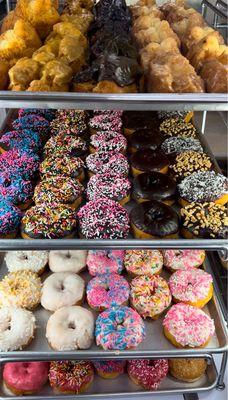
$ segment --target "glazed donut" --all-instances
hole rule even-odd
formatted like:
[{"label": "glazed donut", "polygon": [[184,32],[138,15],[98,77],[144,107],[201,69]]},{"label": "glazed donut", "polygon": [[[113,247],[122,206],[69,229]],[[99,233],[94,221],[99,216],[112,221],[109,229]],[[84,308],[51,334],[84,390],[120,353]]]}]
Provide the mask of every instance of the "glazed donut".
[{"label": "glazed donut", "polygon": [[129,166],[127,158],[123,154],[119,153],[111,152],[97,152],[94,154],[90,154],[86,159],[86,163],[90,178],[94,174],[99,174],[104,175],[102,174],[108,173],[115,176],[127,177],[129,170]]},{"label": "glazed donut", "polygon": [[105,379],[113,379],[124,373],[126,362],[125,360],[111,360],[105,361],[107,360],[102,360],[100,361],[94,361],[93,364],[95,368],[98,375]]},{"label": "glazed donut", "polygon": [[158,118],[162,120],[170,119],[171,118],[176,118],[184,120],[185,122],[189,122],[192,118],[193,116],[193,112],[191,111],[158,111]]},{"label": "glazed donut", "polygon": [[74,209],[78,208],[82,201],[83,197],[84,187],[78,180],[63,176],[59,175],[55,175],[43,180],[36,186],[34,193],[34,201],[36,205],[40,205],[50,203],[55,203],[66,204],[70,206]]},{"label": "glazed donut", "polygon": [[26,129],[30,129],[38,133],[43,142],[44,141],[49,137],[50,131],[50,125],[49,123],[44,117],[33,114],[31,115],[27,115],[21,118],[15,119],[12,123],[12,125],[13,129],[21,131],[22,130]]},{"label": "glazed donut", "polygon": [[1,173],[8,175],[11,179],[16,178],[20,176],[25,180],[29,180],[35,177],[36,173],[38,172],[39,166],[39,158],[36,154],[23,151],[24,150],[13,149],[1,154],[0,159],[0,169]]},{"label": "glazed donut", "polygon": [[162,253],[158,250],[126,250],[125,255],[124,261],[124,265],[128,273],[134,276],[138,276],[143,275],[148,276],[160,273],[162,269],[163,263],[163,258]]},{"label": "glazed donut", "polygon": [[46,334],[47,339],[52,349],[58,351],[62,351],[82,349],[87,349],[91,346],[93,341],[94,325],[94,318],[92,312],[80,306],[71,306],[69,307],[64,307],[58,310],[53,314],[50,317],[47,323]]},{"label": "glazed donut", "polygon": [[7,132],[2,135],[0,139],[0,153],[2,153],[11,149],[15,149],[22,150],[30,152],[40,152],[42,147],[42,143],[40,137],[38,133],[34,131],[29,129],[26,129],[22,131],[13,131]]},{"label": "glazed donut", "polygon": [[90,132],[92,135],[98,133],[96,132],[104,131],[108,131],[121,132],[122,127],[122,123],[121,116],[113,112],[103,112],[98,115],[94,115],[93,118],[90,119],[88,124],[90,129]]},{"label": "glazed donut", "polygon": [[194,138],[178,137],[172,137],[168,138],[163,142],[161,146],[161,150],[169,157],[173,158],[177,155],[186,151],[193,151],[201,153],[203,153],[203,149],[199,140]]},{"label": "glazed donut", "polygon": [[56,393],[73,394],[78,394],[84,392],[89,386],[92,382],[94,377],[94,371],[92,363],[84,360],[80,360],[78,361],[53,361],[50,363],[49,380],[50,385]]},{"label": "glazed donut", "polygon": [[118,203],[107,198],[104,198],[89,202],[79,210],[78,215],[79,224],[80,232],[81,236],[87,239],[117,239],[126,238],[128,235],[130,226],[129,225],[129,219],[127,211]]},{"label": "glazed donut", "polygon": [[195,172],[202,171],[207,171],[211,169],[212,165],[210,158],[204,153],[200,153],[193,151],[187,151],[177,155],[177,156],[174,164],[170,165],[170,169],[171,173],[177,181],[181,180]]},{"label": "glazed donut", "polygon": [[179,223],[179,219],[177,214],[171,207],[160,202],[154,200],[149,202],[144,202],[136,206],[131,210],[130,214],[130,218],[131,224],[135,238],[145,238],[149,239],[154,238],[174,238],[178,237]]},{"label": "glazed donut", "polygon": [[82,305],[84,297],[85,283],[83,279],[79,276],[71,272],[57,272],[52,274],[44,281],[42,289],[41,304],[44,309],[51,311],[55,311],[60,308],[69,306],[78,305]]},{"label": "glazed donut", "polygon": [[177,271],[169,278],[169,287],[172,295],[175,302],[181,302],[200,308],[204,307],[212,297],[213,293],[213,279],[211,275],[200,269],[194,269],[182,270]]},{"label": "glazed donut", "polygon": [[2,198],[0,198],[0,238],[10,239],[11,238],[15,238],[17,234],[20,224],[22,216],[20,209],[16,207]]},{"label": "glazed donut", "polygon": [[168,158],[162,153],[158,151],[154,151],[149,149],[144,149],[146,150],[141,150],[134,153],[131,158],[131,170],[134,177],[136,177],[140,174],[145,172],[149,172],[156,171],[164,174],[168,172],[169,162]]},{"label": "glazed donut", "polygon": [[69,205],[55,204],[47,204],[37,205],[30,208],[24,215],[22,219],[21,228],[21,234],[24,239],[53,238],[69,238],[74,236],[76,228],[76,213]]},{"label": "glazed donut", "polygon": [[105,274],[97,276],[90,280],[87,286],[86,292],[87,296],[87,302],[91,308],[97,311],[101,311],[111,307],[127,305],[130,292],[129,284],[123,277],[117,274],[113,273],[111,274]]},{"label": "glazed donut", "polygon": [[168,283],[163,278],[158,275],[144,276],[143,275],[137,277],[132,280],[130,286],[131,286],[130,297],[131,303],[134,309],[144,318],[149,317],[153,319],[157,319],[169,306],[171,303],[172,297],[169,288]]},{"label": "glazed donut", "polygon": [[183,121],[182,119],[176,118],[169,118],[167,119],[166,119],[161,123],[159,128],[162,133],[168,136],[172,136],[191,137],[196,137],[197,135],[196,129],[192,123]]},{"label": "glazed donut", "polygon": [[0,196],[10,203],[11,203],[18,207],[22,210],[26,209],[32,203],[33,191],[33,183],[29,180],[24,180],[21,176],[11,178],[5,174],[0,174]]},{"label": "glazed donut", "polygon": [[39,274],[39,275],[43,273],[48,262],[48,251],[10,251],[6,253],[5,257],[5,261],[9,272],[15,272],[23,270],[30,271]]},{"label": "glazed donut", "polygon": [[227,207],[211,202],[209,203],[191,203],[187,206],[181,209],[182,225],[181,231],[182,235],[186,238],[194,238],[198,237],[205,238],[216,238],[227,239],[228,224],[227,213]]},{"label": "glazed donut", "polygon": [[41,279],[34,272],[26,270],[22,270],[20,271],[12,272],[5,276],[0,282],[0,303],[1,307],[8,307],[12,306],[24,308],[31,310],[35,309],[39,305],[41,297]]},{"label": "glazed donut", "polygon": [[201,265],[202,265],[205,259],[205,251],[203,250],[195,250],[193,249],[189,250],[185,249],[187,250],[163,250],[164,266],[172,272],[174,272],[178,270],[188,270],[193,268],[197,268]]},{"label": "glazed donut", "polygon": [[95,276],[104,274],[109,273],[114,273],[121,274],[123,267],[124,251],[120,250],[90,250],[88,251],[87,262],[86,262],[90,275]]},{"label": "glazed donut", "polygon": [[213,202],[218,204],[225,205],[228,201],[228,180],[224,175],[218,174],[214,171],[200,171],[192,174],[184,179],[178,186],[179,197],[179,202],[183,207],[187,205],[192,202]]},{"label": "glazed donut", "polygon": [[171,205],[174,203],[176,194],[176,184],[174,180],[167,175],[159,172],[154,171],[149,173],[143,173],[134,178],[133,183],[133,191],[132,196],[134,200],[138,203],[143,203],[141,202],[155,200],[163,202],[164,204]]},{"label": "glazed donut", "polygon": [[87,251],[83,250],[59,250],[55,251],[50,251],[49,254],[49,266],[52,272],[68,272],[79,273],[83,270],[85,269],[86,265]]},{"label": "glazed donut", "polygon": [[90,144],[90,153],[93,153],[98,151],[103,152],[111,151],[125,154],[126,152],[127,145],[127,141],[125,137],[120,133],[113,131],[102,131],[95,134],[91,137]]},{"label": "glazed donut", "polygon": [[30,108],[24,109],[22,108],[18,110],[18,118],[21,118],[25,116],[33,114],[44,117],[46,120],[51,121],[55,118],[56,112],[56,110],[48,109],[28,109]]},{"label": "glazed donut", "polygon": [[138,313],[131,308],[124,306],[118,307],[111,308],[102,312],[97,318],[96,323],[95,333],[97,346],[101,346],[105,350],[121,350],[135,348],[142,342],[145,337],[145,328],[144,323],[142,319]]},{"label": "glazed donut", "polygon": [[9,362],[4,365],[3,372],[3,381],[7,388],[16,395],[19,396],[33,394],[39,392],[46,383],[48,379],[49,366],[49,362]]},{"label": "glazed donut", "polygon": [[158,149],[161,145],[164,139],[163,137],[156,128],[151,128],[149,129],[141,129],[137,130],[129,136],[128,143],[129,143],[128,150],[130,153],[134,153],[137,151],[142,151],[146,149],[149,149],[154,151]]},{"label": "glazed donut", "polygon": [[215,330],[214,321],[203,311],[199,308],[182,303],[177,304],[172,306],[167,313],[163,321],[164,334],[169,341],[175,346],[181,348],[196,348],[205,347],[213,335]]},{"label": "glazed donut", "polygon": [[79,137],[72,136],[66,133],[60,133],[55,136],[53,136],[49,139],[45,145],[43,151],[44,158],[51,157],[54,155],[57,157],[61,157],[62,156],[67,155],[71,157],[82,157],[82,158],[86,155],[87,149],[87,145],[85,141]]},{"label": "glazed donut", "polygon": [[129,360],[128,362],[127,371],[130,378],[135,384],[141,386],[147,390],[157,390],[160,385],[161,381],[165,378],[168,373],[169,368],[168,361],[164,359],[155,360],[145,359],[137,360]]},{"label": "glazed donut", "polygon": [[45,159],[40,165],[40,172],[42,179],[46,179],[53,176],[60,175],[77,179],[82,183],[85,177],[84,172],[84,163],[81,158],[77,157],[70,157],[69,155],[65,155],[57,157],[53,155]]},{"label": "glazed donut", "polygon": [[88,200],[95,200],[98,198],[108,198],[117,202],[123,205],[130,201],[130,195],[131,183],[127,178],[116,176],[107,173],[102,175],[98,174],[91,177],[87,185],[87,196]]},{"label": "glazed donut", "polygon": [[170,374],[180,381],[189,382],[194,382],[201,378],[204,374],[206,370],[207,366],[207,363],[205,359],[201,358],[186,358],[188,359],[180,358],[176,358],[174,359],[170,359],[169,362],[169,370]]},{"label": "glazed donut", "polygon": [[5,307],[0,309],[0,352],[5,352],[17,350],[20,350],[25,347],[30,343],[34,336],[35,326],[35,318],[32,312],[21,308],[13,307]]}]

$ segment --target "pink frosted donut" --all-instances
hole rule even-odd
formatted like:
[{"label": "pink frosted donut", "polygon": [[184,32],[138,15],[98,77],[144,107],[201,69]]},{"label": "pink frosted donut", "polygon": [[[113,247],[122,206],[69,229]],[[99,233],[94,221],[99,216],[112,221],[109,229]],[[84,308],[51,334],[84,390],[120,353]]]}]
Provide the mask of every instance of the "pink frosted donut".
[{"label": "pink frosted donut", "polygon": [[163,253],[164,261],[164,265],[169,269],[174,272],[177,270],[185,270],[199,267],[203,262],[205,258],[205,251],[203,250],[164,250]]},{"label": "pink frosted donut", "polygon": [[87,265],[90,275],[94,276],[99,275],[106,273],[116,273],[121,274],[123,267],[124,251],[120,250],[89,250],[87,258]]},{"label": "pink frosted donut", "polygon": [[101,361],[94,361],[93,363],[96,370],[97,374],[103,378],[110,379],[112,379],[123,373],[125,368],[126,362],[125,360],[107,360],[109,361],[103,360],[99,360]]},{"label": "pink frosted donut", "polygon": [[17,395],[21,395],[32,394],[40,391],[47,381],[48,380],[49,364],[48,362],[11,362],[5,364],[3,371],[3,379],[6,386],[12,392]]},{"label": "pink frosted donut", "polygon": [[132,381],[147,390],[153,390],[158,389],[161,382],[166,376],[168,372],[169,367],[168,365],[168,361],[165,359],[152,360],[148,359],[140,359],[138,360],[132,360],[128,361],[128,366],[127,368],[128,374]]},{"label": "pink frosted donut", "polygon": [[91,138],[90,145],[90,149],[91,153],[98,151],[104,152],[105,151],[110,151],[119,152],[124,154],[126,151],[127,145],[127,141],[125,137],[120,133],[113,131],[99,131],[99,132],[92,136]]},{"label": "pink frosted donut", "polygon": [[201,308],[211,299],[213,292],[213,288],[212,284],[213,280],[211,275],[201,269],[197,269],[193,268],[185,271],[180,270],[175,272],[170,278],[169,283],[170,290],[173,297],[176,302],[183,302],[187,304]]},{"label": "pink frosted donut", "polygon": [[182,303],[177,304],[172,306],[167,313],[163,321],[164,333],[168,340],[177,347],[191,348],[200,347],[205,347],[214,333],[215,331],[214,321],[203,311],[199,308]]},{"label": "pink frosted donut", "polygon": [[127,159],[124,155],[120,153],[110,152],[98,152],[89,155],[86,159],[86,165],[88,170],[90,174],[103,174],[108,173],[115,176],[118,175],[118,176],[127,177],[129,170],[129,164]]},{"label": "pink frosted donut", "polygon": [[106,274],[97,276],[90,280],[87,286],[86,292],[87,294],[87,302],[91,308],[97,311],[102,311],[108,308],[117,306],[126,305],[129,297],[130,291],[129,285],[127,281],[121,276],[117,274],[111,273],[113,274]]}]

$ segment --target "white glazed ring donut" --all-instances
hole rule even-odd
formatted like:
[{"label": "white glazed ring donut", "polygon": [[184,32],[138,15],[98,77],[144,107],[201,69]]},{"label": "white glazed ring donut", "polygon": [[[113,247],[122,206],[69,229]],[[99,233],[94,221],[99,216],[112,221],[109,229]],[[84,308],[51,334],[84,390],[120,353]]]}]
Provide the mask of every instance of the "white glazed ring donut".
[{"label": "white glazed ring donut", "polygon": [[12,351],[16,350],[21,349],[30,343],[34,336],[35,326],[35,318],[32,312],[20,308],[14,307],[6,307],[0,309],[0,352],[8,351]]},{"label": "white glazed ring donut", "polygon": [[83,279],[79,276],[73,273],[69,272],[57,272],[59,273],[54,273],[47,278],[43,284],[41,300],[41,305],[46,309],[50,311],[55,311],[60,308],[65,306],[69,306],[81,304],[83,300],[85,288],[85,284]]},{"label": "white glazed ring donut", "polygon": [[6,253],[5,260],[7,267],[10,272],[14,272],[24,270],[29,270],[38,274],[41,274],[44,270],[48,262],[48,251],[11,251]]},{"label": "white glazed ring donut", "polygon": [[87,255],[87,251],[83,250],[71,250],[67,251],[63,250],[58,250],[60,251],[50,251],[49,256],[49,266],[52,272],[71,272],[78,273],[85,268],[86,264]]},{"label": "white glazed ring donut", "polygon": [[70,307],[64,307],[56,311],[49,319],[47,323],[46,336],[49,343],[51,347],[55,350],[59,351],[63,351],[81,349],[88,349],[92,345],[94,332],[94,318],[92,312],[82,307],[78,306],[72,306]]}]

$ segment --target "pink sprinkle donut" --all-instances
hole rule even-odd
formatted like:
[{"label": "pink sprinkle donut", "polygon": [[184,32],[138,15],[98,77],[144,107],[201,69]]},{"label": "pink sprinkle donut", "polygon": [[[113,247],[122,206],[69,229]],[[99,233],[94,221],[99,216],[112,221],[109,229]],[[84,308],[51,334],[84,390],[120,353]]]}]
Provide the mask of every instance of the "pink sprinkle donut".
[{"label": "pink sprinkle donut", "polygon": [[109,361],[103,360],[99,360],[101,361],[94,361],[93,363],[96,370],[97,374],[103,378],[110,379],[116,378],[119,375],[123,373],[125,368],[126,362],[125,360],[107,360]]},{"label": "pink sprinkle donut", "polygon": [[158,389],[161,382],[166,376],[169,368],[167,359],[152,360],[148,359],[143,359],[141,360],[132,360],[128,361],[128,365],[127,369],[130,379],[136,384],[141,386],[147,390],[153,390]]},{"label": "pink sprinkle donut", "polygon": [[106,199],[98,199],[94,201],[89,202],[79,210],[78,215],[79,224],[80,230],[80,235],[87,239],[119,239],[127,237],[130,229],[129,218],[127,211],[118,203],[109,199],[105,198]]},{"label": "pink sprinkle donut", "polygon": [[203,262],[205,258],[205,251],[203,250],[164,250],[163,253],[164,261],[164,265],[170,270],[174,272],[177,270],[186,270],[199,267]]},{"label": "pink sprinkle donut", "polygon": [[173,297],[176,302],[183,302],[187,304],[201,308],[211,299],[213,292],[213,288],[212,284],[213,280],[211,275],[201,269],[197,269],[193,268],[185,271],[180,270],[175,272],[170,278],[169,283],[170,290]]},{"label": "pink sprinkle donut", "polygon": [[182,303],[177,304],[172,306],[164,318],[163,323],[164,333],[168,340],[177,347],[191,348],[200,347],[205,347],[214,333],[215,331],[214,321],[203,311],[199,308]]},{"label": "pink sprinkle donut", "polygon": [[86,292],[87,294],[87,302],[91,308],[97,311],[102,311],[108,308],[117,306],[126,305],[129,297],[130,290],[128,282],[121,276],[117,274],[111,273],[113,274],[106,274],[97,276],[90,280],[87,286]]},{"label": "pink sprinkle donut", "polygon": [[88,200],[94,200],[98,198],[108,198],[112,200],[116,201],[123,205],[130,200],[130,195],[131,183],[127,178],[116,176],[107,173],[102,175],[98,174],[91,177],[88,183],[87,188],[87,196]]},{"label": "pink sprinkle donut", "polygon": [[11,362],[5,364],[3,371],[3,379],[6,386],[12,392],[17,395],[21,395],[32,394],[40,391],[47,381],[48,380],[49,364],[48,362]]},{"label": "pink sprinkle donut", "polygon": [[92,130],[92,134],[95,130],[99,131],[112,130],[117,132],[121,132],[122,126],[122,121],[120,116],[115,113],[102,113],[98,115],[96,115],[90,119],[89,124],[89,126]]},{"label": "pink sprinkle donut", "polygon": [[86,164],[89,171],[90,175],[95,174],[103,174],[108,173],[112,175],[117,176],[127,177],[129,170],[129,164],[127,159],[124,155],[120,153],[110,152],[98,152],[89,155],[86,159]]},{"label": "pink sprinkle donut", "polygon": [[95,134],[91,137],[90,146],[90,152],[93,153],[96,151],[102,151],[100,152],[108,151],[112,151],[121,153],[125,154],[127,146],[127,141],[125,137],[120,133],[113,131],[99,131],[99,132]]},{"label": "pink sprinkle donut", "polygon": [[87,258],[87,262],[86,262],[90,275],[94,276],[103,274],[108,273],[116,273],[121,274],[121,273],[123,269],[123,265],[124,251],[120,250],[89,250]]}]

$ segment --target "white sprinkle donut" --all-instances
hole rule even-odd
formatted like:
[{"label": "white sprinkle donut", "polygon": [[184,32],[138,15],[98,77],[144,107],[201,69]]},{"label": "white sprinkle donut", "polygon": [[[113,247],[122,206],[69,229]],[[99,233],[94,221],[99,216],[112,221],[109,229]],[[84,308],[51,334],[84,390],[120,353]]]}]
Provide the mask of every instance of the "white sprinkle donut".
[{"label": "white sprinkle donut", "polygon": [[9,251],[11,252],[7,252],[5,256],[5,260],[7,267],[10,272],[14,272],[24,270],[29,270],[36,273],[40,275],[44,270],[48,262],[48,251]]},{"label": "white sprinkle donut", "polygon": [[35,326],[35,318],[32,312],[20,308],[14,307],[6,307],[0,309],[0,351],[3,352],[12,351],[20,349],[28,345],[34,336]]},{"label": "white sprinkle donut", "polygon": [[87,251],[83,250],[68,250],[70,251],[63,250],[60,250],[56,251],[50,251],[49,256],[49,266],[52,272],[70,272],[79,273],[85,268],[86,264],[87,255]]},{"label": "white sprinkle donut", "polygon": [[83,279],[79,276],[73,273],[69,272],[57,272],[59,273],[54,273],[47,278],[43,284],[41,300],[41,305],[46,309],[50,311],[55,311],[60,308],[66,306],[78,305],[82,303],[84,295],[85,288],[85,284]]},{"label": "white sprinkle donut", "polygon": [[62,351],[82,349],[88,349],[92,345],[94,332],[94,318],[92,312],[82,307],[78,306],[72,306],[70,307],[64,307],[56,311],[49,319],[47,323],[46,336],[49,343],[52,348],[57,351]]}]

